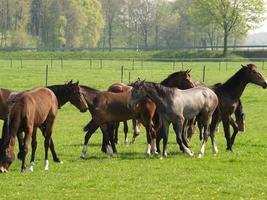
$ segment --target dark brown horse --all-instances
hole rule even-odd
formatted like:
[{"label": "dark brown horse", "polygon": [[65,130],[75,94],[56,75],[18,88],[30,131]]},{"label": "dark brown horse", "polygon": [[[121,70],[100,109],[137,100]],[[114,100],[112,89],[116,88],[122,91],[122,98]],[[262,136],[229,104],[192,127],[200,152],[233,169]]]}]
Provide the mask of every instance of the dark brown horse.
[{"label": "dark brown horse", "polygon": [[[148,110],[143,110],[144,113],[150,116],[142,116],[138,110],[133,110],[128,107],[128,102],[130,95],[130,91],[126,92],[119,93],[105,92],[101,92],[85,86],[81,86],[83,93],[88,104],[89,110],[93,119],[85,126],[84,130],[86,131],[83,148],[81,155],[81,158],[85,158],[87,150],[87,145],[89,140],[91,136],[96,130],[99,126],[104,134],[104,141],[106,145],[107,152],[111,154],[113,153],[109,145],[110,140],[113,151],[116,151],[115,143],[114,142],[112,132],[109,134],[114,127],[110,129],[109,125],[115,122],[123,121],[131,119],[138,119],[146,128],[147,132],[151,132],[153,127],[152,120],[155,110],[155,104],[150,100],[149,101],[145,100],[142,103],[143,108],[145,108]],[[139,105],[141,106],[141,102]]]},{"label": "dark brown horse", "polygon": [[[45,170],[48,170],[48,149],[50,145],[50,140],[57,111],[59,105],[57,99],[55,95],[50,89],[44,88],[38,88],[30,91],[25,92],[13,102],[10,103],[10,108],[7,120],[7,125],[4,131],[3,145],[1,151],[0,168],[0,172],[7,172],[8,168],[15,158],[14,152],[15,138],[18,132],[25,132],[25,135],[23,145],[23,153],[21,170],[22,172],[26,170],[26,166],[25,162],[26,156],[28,149],[28,145],[29,141],[32,136],[34,128],[39,127],[44,127],[45,137]],[[83,112],[87,110],[87,105],[83,97],[78,90],[74,94],[75,96],[71,98],[70,102],[79,109]]]},{"label": "dark brown horse", "polygon": [[[257,67],[253,64],[249,64],[245,66],[242,65],[241,69],[239,70],[230,78],[224,83],[213,89],[218,96],[219,102],[218,109],[214,112],[211,123],[210,128],[210,135],[212,142],[216,147],[215,140],[215,131],[220,121],[222,121],[226,140],[227,142],[227,150],[232,150],[232,145],[233,145],[236,134],[230,135],[230,128],[229,126],[231,122],[231,114],[235,111],[238,104],[240,98],[245,88],[248,83],[252,83],[260,86],[265,89],[267,86],[266,80],[262,74],[258,71]],[[217,149],[216,152],[217,154]]]},{"label": "dark brown horse", "polygon": [[[123,83],[113,83],[108,89],[108,91],[116,93],[127,92],[131,90],[132,88],[132,87],[127,85]],[[136,137],[139,135],[140,131],[138,127],[137,121],[136,120],[132,120],[133,130],[134,128],[133,137],[131,143],[134,143]],[[114,125],[114,140],[117,145],[118,142],[118,130],[120,122],[116,122]],[[124,143],[127,144],[128,142],[127,136],[128,132],[128,126],[127,121],[125,121],[123,122],[124,126]]]}]

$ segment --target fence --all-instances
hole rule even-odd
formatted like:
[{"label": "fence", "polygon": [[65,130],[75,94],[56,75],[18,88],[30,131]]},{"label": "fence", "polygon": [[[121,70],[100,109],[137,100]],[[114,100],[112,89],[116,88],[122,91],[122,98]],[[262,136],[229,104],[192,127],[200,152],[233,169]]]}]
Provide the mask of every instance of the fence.
[{"label": "fence", "polygon": [[[137,77],[142,76],[150,80],[160,80],[164,76],[166,76],[174,71],[185,70],[189,68],[193,68],[194,75],[194,79],[205,81],[210,75],[210,71],[219,71],[217,72],[232,70],[234,66],[240,67],[240,64],[246,64],[250,62],[256,63],[258,67],[264,70],[265,68],[265,63],[267,59],[234,59],[216,58],[178,59],[161,58],[149,59],[136,59],[131,58],[125,59],[95,59],[91,58],[85,59],[65,59],[61,58],[57,59],[52,58],[48,59],[26,59],[20,58],[18,59],[11,58],[7,59],[0,59],[0,68],[13,69],[12,73],[17,73],[16,69],[26,69],[28,70],[26,74],[32,80],[34,76],[38,76],[40,80],[45,80],[45,85],[53,83],[60,80],[65,81],[74,77],[81,80],[89,82],[88,77],[92,80],[96,80],[98,78],[97,82],[104,82],[106,78],[101,78],[103,74],[103,77],[107,76],[110,82],[123,82],[127,83],[137,79]],[[1,77],[1,82],[8,77]]]}]

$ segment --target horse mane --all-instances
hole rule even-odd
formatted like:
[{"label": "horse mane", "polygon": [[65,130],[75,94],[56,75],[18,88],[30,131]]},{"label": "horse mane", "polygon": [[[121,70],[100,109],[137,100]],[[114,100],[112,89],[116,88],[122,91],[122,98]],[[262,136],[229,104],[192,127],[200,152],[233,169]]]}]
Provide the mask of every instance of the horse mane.
[{"label": "horse mane", "polygon": [[143,86],[150,88],[152,87],[153,89],[154,87],[159,96],[166,96],[166,93],[172,93],[174,89],[172,88],[166,87],[160,83],[159,85],[159,83],[151,82],[145,82],[145,85]]},{"label": "horse mane", "polygon": [[168,76],[168,77],[164,79],[164,80],[159,83],[163,85],[169,84],[168,83],[169,81],[177,76],[182,73],[186,73],[186,71],[177,71],[179,72],[175,72],[169,75]]},{"label": "horse mane", "polygon": [[234,87],[236,85],[240,83],[240,80],[244,79],[242,78],[244,71],[245,68],[243,67],[239,70],[231,77],[224,83],[218,86],[218,88],[230,89]]},{"label": "horse mane", "polygon": [[81,88],[92,91],[93,92],[98,92],[101,91],[94,88],[87,86],[83,85],[79,85]]}]

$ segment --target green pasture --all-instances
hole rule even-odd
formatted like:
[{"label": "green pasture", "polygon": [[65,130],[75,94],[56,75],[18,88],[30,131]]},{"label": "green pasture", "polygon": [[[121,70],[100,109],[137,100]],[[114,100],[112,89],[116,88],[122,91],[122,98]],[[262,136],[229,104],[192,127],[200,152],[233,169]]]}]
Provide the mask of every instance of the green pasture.
[{"label": "green pasture", "polygon": [[[223,199],[267,199],[267,105],[267,91],[255,85],[248,85],[242,97],[244,107],[246,115],[246,132],[238,135],[232,152],[225,152],[226,144],[221,125],[217,137],[219,152],[217,156],[212,156],[210,141],[207,146],[206,154],[203,159],[191,158],[179,151],[172,128],[170,128],[168,152],[168,159],[161,160],[157,157],[145,158],[144,153],[146,148],[145,129],[141,128],[141,134],[134,145],[124,145],[122,127],[119,135],[118,154],[110,159],[100,151],[102,135],[98,129],[90,140],[86,160],[79,159],[81,151],[84,135],[82,128],[90,119],[90,113],[81,113],[68,103],[59,112],[53,134],[56,149],[64,164],[53,163],[51,154],[49,157],[50,163],[48,172],[43,171],[44,157],[43,138],[39,132],[38,137],[38,146],[34,172],[19,173],[21,163],[18,159],[11,165],[9,173],[0,175],[0,200],[9,199],[115,199]],[[247,64],[236,62],[174,62],[146,62],[135,61],[134,70],[132,61],[123,60],[117,61],[102,60],[102,68],[99,60],[93,60],[90,66],[90,60],[64,60],[62,69],[60,60],[52,60],[46,60],[23,60],[22,66],[19,60],[12,60],[12,66],[9,60],[0,60],[0,87],[22,90],[45,85],[45,65],[49,65],[48,84],[62,84],[69,80],[79,80],[81,84],[87,85],[102,90],[106,90],[110,84],[121,81],[121,66],[124,65],[124,82],[128,83],[130,71],[130,80],[134,81],[138,78],[158,82],[164,79],[170,73],[184,69],[192,69],[191,73],[193,80],[203,80],[203,66],[206,65],[205,82],[209,84],[225,81],[239,69],[241,64]],[[200,144],[197,133],[195,134],[190,144],[195,152],[199,152]],[[267,70],[262,69],[262,62],[256,62],[262,72],[267,76]],[[129,139],[133,133],[130,128]]]}]

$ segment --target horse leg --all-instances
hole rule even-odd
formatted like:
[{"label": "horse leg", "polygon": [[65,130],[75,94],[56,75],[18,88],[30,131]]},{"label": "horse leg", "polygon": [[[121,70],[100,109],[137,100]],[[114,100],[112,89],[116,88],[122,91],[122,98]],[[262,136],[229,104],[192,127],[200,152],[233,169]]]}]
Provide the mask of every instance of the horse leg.
[{"label": "horse leg", "polygon": [[[109,137],[109,141],[111,145],[113,153],[117,153],[117,151],[114,139],[114,135],[115,131],[114,130],[116,129],[116,125],[118,124],[115,123],[108,123],[108,126],[107,133]],[[108,143],[107,145],[109,145]],[[110,154],[112,154],[111,152]]]},{"label": "horse leg", "polygon": [[222,119],[224,130],[225,137],[227,142],[227,149],[225,150],[230,150],[231,152],[232,148],[231,143],[230,133],[230,129],[229,124],[230,126],[230,120],[228,115],[227,117],[225,117]]},{"label": "horse leg", "polygon": [[231,137],[231,146],[233,146],[235,139],[236,136],[239,130],[238,126],[232,117],[230,117],[230,124],[233,128],[234,131]]},{"label": "horse leg", "polygon": [[135,140],[135,139],[138,135],[139,137],[140,131],[138,127],[138,121],[135,119],[132,120],[132,125],[134,130],[133,137],[131,143],[132,144],[134,144]]},{"label": "horse leg", "polygon": [[118,143],[118,134],[119,124],[121,123],[117,122],[114,122],[114,141],[117,145]]},{"label": "horse leg", "polygon": [[18,131],[17,136],[19,148],[19,153],[18,151],[17,158],[20,160],[22,160],[23,154],[23,132],[22,131]]},{"label": "horse leg", "polygon": [[199,116],[199,120],[198,123],[201,124],[202,124],[203,128],[203,136],[202,145],[199,153],[198,158],[202,158],[204,156],[205,152],[206,145],[208,138],[209,134],[209,130],[208,130],[211,119],[211,115],[208,113],[206,113],[201,116]]},{"label": "horse leg", "polygon": [[25,134],[23,147],[22,162],[21,168],[21,172],[24,172],[26,169],[26,156],[28,152],[28,145],[31,138],[32,132],[33,132],[33,128],[30,124],[26,129]]},{"label": "horse leg", "polygon": [[[55,162],[59,163],[63,163],[57,155],[57,153],[56,153],[53,141],[52,137],[50,140],[50,150],[52,154],[53,160]],[[41,126],[43,127],[40,127],[40,129],[44,138],[45,138],[45,126]]]},{"label": "horse leg", "polygon": [[35,128],[33,129],[32,138],[31,144],[32,150],[30,164],[30,171],[34,171],[34,166],[35,154],[37,146],[37,139],[36,135],[37,133],[37,129]]},{"label": "horse leg", "polygon": [[100,125],[98,125],[93,121],[95,120],[91,120],[88,125],[88,129],[85,135],[84,140],[83,148],[81,154],[80,158],[84,159],[86,155],[87,150],[87,146],[90,138],[95,131],[96,131],[99,126]]},{"label": "horse leg", "polygon": [[164,129],[161,127],[156,134],[156,149],[157,153],[160,153],[161,152],[160,147],[160,142],[163,138],[163,135]]},{"label": "horse leg", "polygon": [[55,118],[53,117],[49,118],[46,122],[45,127],[45,139],[44,143],[45,151],[45,157],[44,170],[46,170],[46,172],[49,168],[48,153],[48,152],[50,145],[52,132],[54,124],[54,122]]},{"label": "horse leg", "polygon": [[186,140],[187,138],[187,141],[190,141],[195,131],[195,127],[196,123],[195,125],[196,119],[195,118],[188,121],[188,123],[187,136]]},{"label": "horse leg", "polygon": [[128,144],[128,141],[127,136],[129,128],[128,127],[127,121],[125,121],[123,122],[124,126],[124,137],[125,135],[124,139],[124,143],[127,144]]},{"label": "horse leg", "polygon": [[188,121],[189,120],[185,120],[182,128],[182,140],[186,147],[188,148],[189,147],[187,141],[188,141],[187,137],[188,139],[187,135]]},{"label": "horse leg", "polygon": [[149,129],[150,128],[146,126],[146,132],[147,144],[147,148],[145,154],[146,156],[150,156],[151,154],[151,137]]},{"label": "horse leg", "polygon": [[185,145],[182,140],[182,134],[183,134],[182,130],[184,122],[183,116],[182,118],[181,115],[178,119],[173,122],[173,127],[176,134],[176,140],[179,145],[181,150],[186,153],[190,156],[192,156],[195,154],[192,151],[192,150],[185,146]]},{"label": "horse leg", "polygon": [[169,123],[166,121],[162,121],[162,131],[163,145],[163,149],[162,154],[163,158],[166,158],[167,156],[167,144],[168,140],[169,128]]}]

